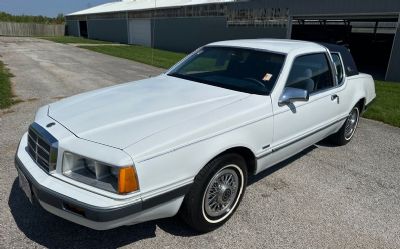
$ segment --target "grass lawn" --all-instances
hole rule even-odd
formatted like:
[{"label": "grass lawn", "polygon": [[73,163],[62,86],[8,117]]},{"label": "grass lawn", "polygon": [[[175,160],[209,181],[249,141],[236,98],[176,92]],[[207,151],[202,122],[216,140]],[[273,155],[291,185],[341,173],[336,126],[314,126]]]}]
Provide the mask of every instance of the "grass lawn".
[{"label": "grass lawn", "polygon": [[15,102],[13,99],[11,84],[10,77],[11,79],[12,75],[0,60],[0,109],[2,109],[6,108],[10,106]]},{"label": "grass lawn", "polygon": [[[152,52],[152,49],[147,47],[131,45],[132,46],[79,46],[93,51],[110,55],[135,61],[154,66],[167,69],[174,65],[176,63],[183,58],[186,54],[167,51],[155,49]],[[153,58],[152,53],[155,53]]]},{"label": "grass lawn", "polygon": [[377,120],[400,128],[400,83],[384,82],[378,81],[375,83],[377,96],[375,100],[364,115],[365,118]]},{"label": "grass lawn", "polygon": [[82,37],[66,36],[57,36],[55,37],[41,37],[41,39],[43,39],[59,43],[68,44],[68,43],[72,43],[93,44],[110,44],[111,42],[96,40],[87,39]]}]

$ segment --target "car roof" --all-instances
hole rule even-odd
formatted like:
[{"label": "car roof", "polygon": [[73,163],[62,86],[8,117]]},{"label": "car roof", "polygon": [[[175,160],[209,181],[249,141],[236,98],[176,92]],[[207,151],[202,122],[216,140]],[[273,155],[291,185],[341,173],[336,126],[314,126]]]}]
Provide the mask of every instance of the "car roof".
[{"label": "car roof", "polygon": [[355,62],[348,48],[347,48],[343,46],[334,44],[324,43],[321,42],[320,44],[324,46],[330,50],[330,52],[335,53],[335,52],[340,54],[342,58],[344,66],[346,73],[347,76],[351,76],[358,75],[359,73]]},{"label": "car roof", "polygon": [[295,52],[299,53],[318,52],[322,52],[327,51],[325,47],[319,44],[312,42],[295,40],[283,39],[247,39],[243,40],[233,40],[216,42],[206,45],[209,46],[227,46],[231,47],[252,48],[258,49],[287,54]]}]

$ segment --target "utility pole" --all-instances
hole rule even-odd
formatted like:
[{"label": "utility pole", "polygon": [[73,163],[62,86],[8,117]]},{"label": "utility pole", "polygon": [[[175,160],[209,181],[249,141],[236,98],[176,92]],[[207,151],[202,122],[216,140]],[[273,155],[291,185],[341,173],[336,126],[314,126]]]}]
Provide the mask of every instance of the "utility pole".
[{"label": "utility pole", "polygon": [[155,38],[155,24],[156,14],[157,4],[157,0],[154,0],[154,8],[152,16],[153,16],[152,21],[151,19],[152,24],[151,22],[152,29],[151,32],[152,36],[151,34],[152,51],[152,64],[154,67],[154,54]]}]

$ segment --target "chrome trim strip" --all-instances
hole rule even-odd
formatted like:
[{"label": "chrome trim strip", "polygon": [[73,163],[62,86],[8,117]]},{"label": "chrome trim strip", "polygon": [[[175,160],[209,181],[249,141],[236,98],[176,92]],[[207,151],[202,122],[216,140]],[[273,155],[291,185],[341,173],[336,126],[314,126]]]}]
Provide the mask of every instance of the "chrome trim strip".
[{"label": "chrome trim strip", "polygon": [[44,140],[49,142],[50,145],[54,145],[53,144],[58,142],[58,140],[54,137],[46,130],[41,126],[35,122],[31,124],[30,128],[40,137],[44,138]]},{"label": "chrome trim strip", "polygon": [[39,144],[39,142],[36,143],[36,144],[39,149],[40,149],[48,155],[50,156],[50,155],[49,151]]},{"label": "chrome trim strip", "polygon": [[[28,133],[29,138],[34,142],[37,147],[38,147],[44,152],[48,155],[50,155],[48,150],[39,144],[38,139],[31,138],[33,137]],[[31,145],[30,147],[33,149]],[[28,144],[30,145],[29,141]]]},{"label": "chrome trim strip", "polygon": [[48,159],[43,158],[38,152],[37,154],[35,155],[47,164],[47,166],[49,166],[49,162]]}]

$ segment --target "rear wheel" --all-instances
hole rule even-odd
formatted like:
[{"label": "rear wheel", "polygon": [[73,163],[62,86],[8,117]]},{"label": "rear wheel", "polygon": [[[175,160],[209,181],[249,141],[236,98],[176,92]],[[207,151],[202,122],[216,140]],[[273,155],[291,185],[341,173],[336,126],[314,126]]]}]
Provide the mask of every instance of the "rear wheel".
[{"label": "rear wheel", "polygon": [[225,154],[215,159],[205,166],[196,177],[192,188],[186,196],[181,210],[182,217],[191,227],[200,232],[209,232],[223,225],[233,214],[241,201],[244,194],[247,183],[247,170],[245,161],[241,156],[234,154]]},{"label": "rear wheel", "polygon": [[330,140],[337,145],[344,145],[351,141],[354,135],[358,125],[359,121],[360,114],[360,110],[358,106],[355,106],[349,114],[345,122],[339,131],[331,136]]}]

